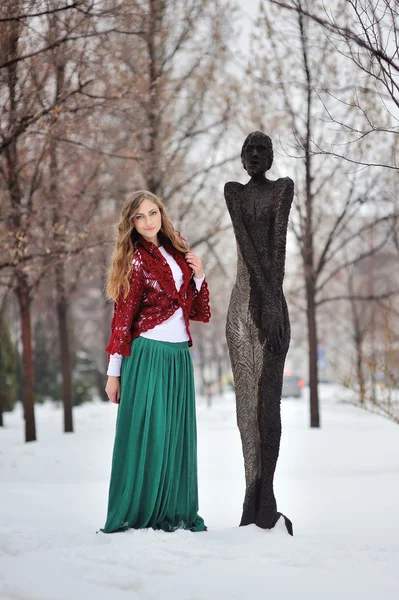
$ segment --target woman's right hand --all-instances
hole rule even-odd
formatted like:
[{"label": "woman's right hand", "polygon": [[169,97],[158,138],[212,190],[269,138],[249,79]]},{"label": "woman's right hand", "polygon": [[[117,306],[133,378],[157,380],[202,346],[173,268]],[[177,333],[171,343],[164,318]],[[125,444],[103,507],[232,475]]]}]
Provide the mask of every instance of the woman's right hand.
[{"label": "woman's right hand", "polygon": [[120,400],[120,381],[119,377],[113,376],[108,376],[107,383],[105,389],[105,391],[109,399],[113,403],[118,404]]}]

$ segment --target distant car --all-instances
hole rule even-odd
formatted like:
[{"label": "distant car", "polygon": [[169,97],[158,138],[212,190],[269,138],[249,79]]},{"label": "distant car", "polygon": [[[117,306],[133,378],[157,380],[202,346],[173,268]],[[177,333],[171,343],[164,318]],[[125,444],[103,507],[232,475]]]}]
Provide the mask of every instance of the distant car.
[{"label": "distant car", "polygon": [[305,385],[305,381],[298,376],[292,375],[288,375],[284,374],[283,380],[282,397],[293,397],[300,398],[302,395],[302,389]]}]

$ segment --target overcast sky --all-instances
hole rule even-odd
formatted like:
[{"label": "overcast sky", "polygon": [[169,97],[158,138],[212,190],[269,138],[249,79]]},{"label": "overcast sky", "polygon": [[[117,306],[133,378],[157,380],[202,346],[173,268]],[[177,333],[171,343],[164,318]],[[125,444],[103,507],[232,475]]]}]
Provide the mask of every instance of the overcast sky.
[{"label": "overcast sky", "polygon": [[239,25],[243,30],[243,36],[246,41],[255,17],[257,16],[259,5],[259,0],[235,0],[235,4],[239,7],[238,18]]},{"label": "overcast sky", "polygon": [[256,16],[258,10],[259,4],[259,0],[235,0],[236,4],[240,7],[243,13],[247,13],[248,15],[252,17]]}]

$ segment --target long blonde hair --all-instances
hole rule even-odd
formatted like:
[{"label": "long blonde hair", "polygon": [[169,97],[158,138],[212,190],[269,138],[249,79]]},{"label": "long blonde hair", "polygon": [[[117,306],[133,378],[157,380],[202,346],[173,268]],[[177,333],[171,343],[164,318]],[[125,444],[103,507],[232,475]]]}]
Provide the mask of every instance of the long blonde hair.
[{"label": "long blonde hair", "polygon": [[162,202],[157,196],[146,190],[139,190],[130,195],[125,202],[121,212],[120,219],[117,228],[117,236],[110,262],[108,270],[106,289],[106,294],[109,299],[116,300],[123,289],[125,299],[128,294],[130,287],[129,279],[132,261],[137,249],[136,245],[139,237],[138,233],[134,226],[134,218],[139,210],[141,203],[145,200],[149,200],[155,203],[161,212],[161,227],[160,231],[167,237],[175,248],[184,253],[189,251],[188,243],[181,237],[179,231],[175,229],[168,216],[165,208]]}]

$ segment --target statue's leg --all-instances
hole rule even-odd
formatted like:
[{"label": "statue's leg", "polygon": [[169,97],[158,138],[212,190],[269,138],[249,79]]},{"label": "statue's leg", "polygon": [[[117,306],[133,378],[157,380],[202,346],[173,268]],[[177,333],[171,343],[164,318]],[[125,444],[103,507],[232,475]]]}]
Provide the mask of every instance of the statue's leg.
[{"label": "statue's leg", "polygon": [[284,517],[288,532],[292,535],[292,525],[288,518],[277,511],[277,505],[273,487],[274,475],[279,454],[281,434],[281,396],[285,356],[272,354],[265,347],[262,372],[260,377],[258,395],[259,393],[258,415],[260,442],[261,475],[258,490],[258,504],[255,522],[260,528],[273,528],[280,516]]},{"label": "statue's leg", "polygon": [[258,389],[263,360],[262,348],[259,342],[256,328],[252,322],[249,312],[241,310],[239,304],[231,301],[228,312],[226,334],[234,380],[236,399],[237,422],[241,437],[244,460],[246,484],[246,488],[241,525],[244,525],[255,522],[257,513],[258,489],[261,473],[260,441],[258,419]]}]

